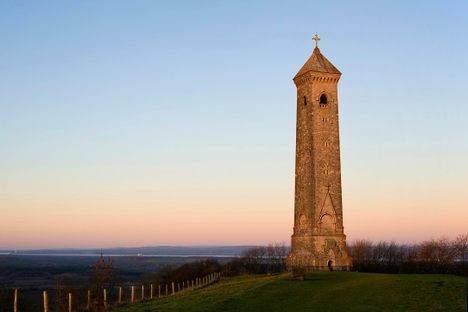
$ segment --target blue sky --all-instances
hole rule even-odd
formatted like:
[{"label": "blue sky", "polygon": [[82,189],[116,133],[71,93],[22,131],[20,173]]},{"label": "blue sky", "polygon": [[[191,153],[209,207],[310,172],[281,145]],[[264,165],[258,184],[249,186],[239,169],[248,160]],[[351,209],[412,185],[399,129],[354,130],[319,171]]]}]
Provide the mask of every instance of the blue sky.
[{"label": "blue sky", "polygon": [[[292,78],[313,51],[312,35],[319,33],[321,50],[343,74],[339,86],[340,121],[345,228],[349,238],[393,239],[410,242],[440,235],[452,236],[466,230],[468,198],[465,189],[468,166],[467,80],[468,56],[468,3],[464,1],[350,1],[97,1],[1,1],[0,6],[0,178],[0,247],[109,246],[121,245],[257,243],[288,241],[292,230],[295,127],[295,89]],[[130,237],[120,234],[130,228],[140,228],[140,235]],[[199,235],[188,235],[175,230],[181,225]],[[79,235],[84,228],[96,240],[92,242]]]}]

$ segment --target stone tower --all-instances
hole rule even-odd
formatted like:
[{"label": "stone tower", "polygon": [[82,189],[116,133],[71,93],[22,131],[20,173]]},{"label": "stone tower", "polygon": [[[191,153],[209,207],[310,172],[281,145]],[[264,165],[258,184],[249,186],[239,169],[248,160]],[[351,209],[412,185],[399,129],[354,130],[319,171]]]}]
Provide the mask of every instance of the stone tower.
[{"label": "stone tower", "polygon": [[340,153],[338,115],[338,96],[337,87],[341,72],[326,58],[321,53],[317,45],[319,39],[316,34],[316,46],[311,56],[293,79],[297,89],[296,157],[295,172],[295,203],[294,226],[290,253],[287,258],[287,267],[296,275],[302,275],[305,271],[322,270],[349,270],[352,265],[352,260],[347,251],[343,223],[342,195],[340,161]]}]

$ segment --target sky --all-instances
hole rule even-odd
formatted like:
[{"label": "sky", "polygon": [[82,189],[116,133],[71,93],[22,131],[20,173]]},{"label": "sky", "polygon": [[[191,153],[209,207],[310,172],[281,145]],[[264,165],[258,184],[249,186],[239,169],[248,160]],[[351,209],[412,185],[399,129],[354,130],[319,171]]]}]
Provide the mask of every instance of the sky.
[{"label": "sky", "polygon": [[468,5],[467,1],[45,1],[8,1],[0,1],[0,249],[174,245],[226,245],[289,242],[293,224],[296,91],[292,79],[313,51],[312,35],[319,33],[321,52],[343,73],[339,85],[339,97],[344,223],[348,241],[362,239],[416,242],[442,236],[453,237],[468,230],[468,94]]}]

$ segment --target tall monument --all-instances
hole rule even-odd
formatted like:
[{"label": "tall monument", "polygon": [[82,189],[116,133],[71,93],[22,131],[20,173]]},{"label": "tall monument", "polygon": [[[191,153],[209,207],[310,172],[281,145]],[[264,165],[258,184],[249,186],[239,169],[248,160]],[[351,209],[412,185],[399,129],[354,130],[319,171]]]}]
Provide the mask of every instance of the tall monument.
[{"label": "tall monument", "polygon": [[291,247],[291,251],[287,258],[287,267],[296,275],[302,275],[305,271],[324,270],[349,270],[352,265],[352,259],[348,254],[346,246],[346,237],[344,233],[343,218],[338,115],[338,96],[337,87],[341,72],[326,58],[321,53],[318,47],[319,38],[316,34],[314,38],[316,46],[311,56],[299,71],[293,79],[297,89],[296,157],[295,172],[295,202],[294,225]]}]

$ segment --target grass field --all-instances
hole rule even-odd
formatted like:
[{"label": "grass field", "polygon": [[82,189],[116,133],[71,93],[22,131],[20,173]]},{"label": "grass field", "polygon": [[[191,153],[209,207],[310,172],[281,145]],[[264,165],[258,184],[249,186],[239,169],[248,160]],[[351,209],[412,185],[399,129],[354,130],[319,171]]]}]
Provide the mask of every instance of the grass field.
[{"label": "grass field", "polygon": [[347,272],[322,272],[309,274],[304,281],[293,280],[288,274],[272,276],[247,276],[231,278],[223,278],[220,283],[190,293],[178,294],[171,298],[123,306],[114,311],[278,311],[284,312],[289,311],[467,311],[467,285],[466,278],[447,275],[410,275],[382,274]]}]

